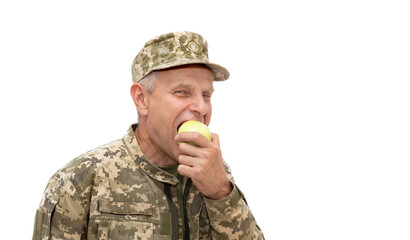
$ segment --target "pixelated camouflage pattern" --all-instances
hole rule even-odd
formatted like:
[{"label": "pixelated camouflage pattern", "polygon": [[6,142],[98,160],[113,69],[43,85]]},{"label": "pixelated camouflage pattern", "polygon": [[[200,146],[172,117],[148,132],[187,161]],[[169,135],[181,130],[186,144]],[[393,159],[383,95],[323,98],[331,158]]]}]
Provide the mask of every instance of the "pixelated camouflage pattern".
[{"label": "pixelated camouflage pattern", "polygon": [[[178,208],[177,194],[177,187],[178,179],[153,165],[145,158],[138,145],[133,132],[137,125],[132,125],[125,137],[77,157],[53,175],[46,188],[39,208],[36,213],[33,240],[102,239],[171,239],[172,232],[171,215],[170,210],[164,190],[165,185],[169,184],[173,203]],[[204,197],[193,184],[189,190],[186,207],[189,229],[189,239],[264,239],[242,194],[234,184],[228,165],[226,170],[234,189],[228,197],[222,200],[211,200]],[[183,239],[182,224],[178,209],[178,230],[177,239]]]},{"label": "pixelated camouflage pattern", "polygon": [[159,36],[147,42],[135,58],[132,64],[132,79],[135,84],[152,71],[190,64],[204,64],[212,71],[215,81],[222,81],[229,78],[229,74],[228,70],[221,66],[213,63],[210,63],[208,57],[208,45],[206,40],[201,35],[190,32],[178,32],[174,33],[170,33]]}]

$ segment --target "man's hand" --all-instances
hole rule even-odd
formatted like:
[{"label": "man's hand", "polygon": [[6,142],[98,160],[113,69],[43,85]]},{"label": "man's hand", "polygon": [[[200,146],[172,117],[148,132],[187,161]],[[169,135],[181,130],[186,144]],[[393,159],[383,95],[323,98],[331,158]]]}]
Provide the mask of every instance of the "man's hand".
[{"label": "man's hand", "polygon": [[[211,134],[211,142],[199,133],[193,132],[183,132],[176,136],[176,142],[182,142],[179,146],[180,153],[178,159],[179,163],[178,172],[182,175],[191,178],[198,190],[205,196],[211,199],[218,200],[222,199],[228,196],[232,190],[232,188],[224,169],[220,147],[218,134]],[[187,143],[190,142],[194,143],[196,146]]]}]

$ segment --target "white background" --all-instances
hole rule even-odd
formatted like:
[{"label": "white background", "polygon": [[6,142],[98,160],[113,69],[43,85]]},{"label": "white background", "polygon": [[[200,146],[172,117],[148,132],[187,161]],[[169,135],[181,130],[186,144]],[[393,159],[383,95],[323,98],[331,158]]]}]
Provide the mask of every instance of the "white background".
[{"label": "white background", "polygon": [[55,171],[80,154],[124,135],[129,125],[138,119],[129,94],[131,82],[131,62],[147,40],[164,33],[187,30],[199,33],[208,40],[211,60],[228,68],[232,74],[229,81],[215,84],[214,109],[211,130],[219,134],[224,157],[231,167],[238,184],[246,195],[250,206],[267,239],[333,239],[410,239],[410,86],[410,9],[406,1],[367,1],[361,0],[329,1],[320,0],[246,1],[45,1],[1,1],[0,6],[1,42],[0,46],[1,162],[0,174],[2,219],[1,239],[31,239],[34,215],[48,180]]}]

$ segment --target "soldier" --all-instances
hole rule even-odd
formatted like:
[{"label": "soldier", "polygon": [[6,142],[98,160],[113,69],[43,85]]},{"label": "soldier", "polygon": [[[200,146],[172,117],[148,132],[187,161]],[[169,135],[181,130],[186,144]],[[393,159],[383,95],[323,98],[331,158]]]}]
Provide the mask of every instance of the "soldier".
[{"label": "soldier", "polygon": [[213,81],[223,81],[229,78],[229,73],[225,68],[209,62],[207,41],[201,36],[190,32],[181,32],[162,35],[147,42],[132,63],[132,78],[131,95],[138,111],[139,121],[131,126],[124,137],[86,153],[76,158],[54,174],[48,184],[39,208],[36,213],[33,239],[242,239],[264,239],[263,235],[256,223],[243,195],[235,184],[229,168],[222,158],[218,135],[213,133],[210,141],[200,134],[191,132],[178,133],[179,126],[186,121],[194,120],[209,124],[212,112],[211,99],[213,91]]}]

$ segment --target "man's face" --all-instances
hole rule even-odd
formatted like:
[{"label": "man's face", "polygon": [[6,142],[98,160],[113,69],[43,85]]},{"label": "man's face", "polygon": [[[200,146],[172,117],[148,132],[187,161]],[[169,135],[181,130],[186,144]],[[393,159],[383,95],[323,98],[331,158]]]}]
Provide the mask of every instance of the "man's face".
[{"label": "man's face", "polygon": [[196,120],[202,122],[207,125],[210,123],[212,111],[211,98],[213,91],[213,75],[209,69],[200,65],[189,65],[158,72],[157,81],[154,89],[152,93],[148,95],[147,131],[152,145],[161,155],[164,154],[173,160],[177,162],[178,152],[178,145],[175,139],[179,126],[184,122],[190,120]]}]

